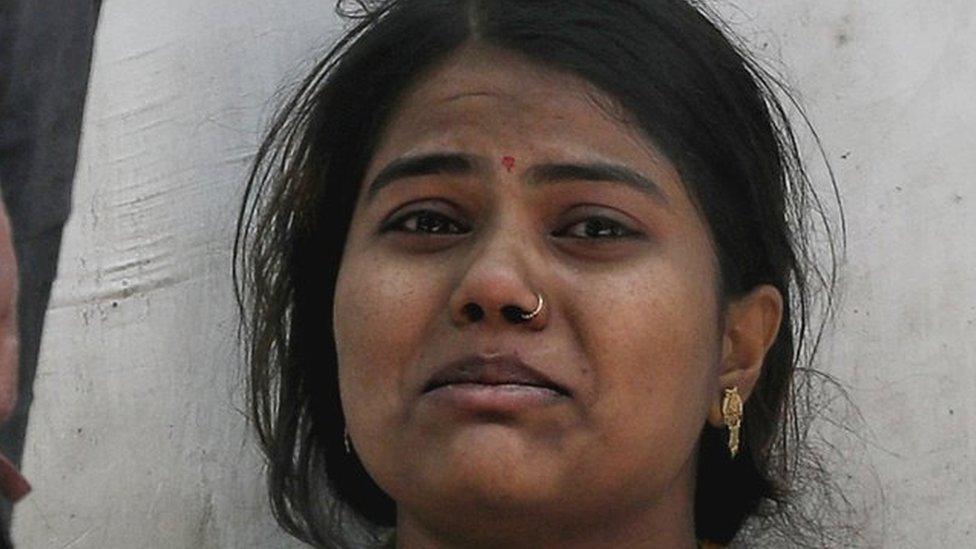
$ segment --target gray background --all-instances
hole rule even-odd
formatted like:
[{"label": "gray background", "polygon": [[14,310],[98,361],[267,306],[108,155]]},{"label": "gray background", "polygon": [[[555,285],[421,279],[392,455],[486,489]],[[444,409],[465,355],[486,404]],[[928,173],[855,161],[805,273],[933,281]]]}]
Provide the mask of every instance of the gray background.
[{"label": "gray background", "polygon": [[[328,0],[234,0],[139,2],[106,2],[100,20],[74,202],[46,327],[25,458],[25,472],[36,490],[17,507],[13,538],[24,547],[279,547],[295,545],[276,529],[267,509],[258,455],[244,419],[229,269],[234,218],[247,165],[277,101],[337,34],[339,24]],[[976,156],[976,25],[973,0],[746,1],[718,6],[760,54],[786,73],[820,134],[837,175],[847,213],[849,243],[840,283],[840,309],[818,365],[844,382],[864,417],[824,431],[838,442],[825,456],[835,461],[850,498],[862,511],[864,547],[976,547],[976,277],[976,219],[974,215]],[[848,424],[860,435],[851,441],[842,434]]]}]

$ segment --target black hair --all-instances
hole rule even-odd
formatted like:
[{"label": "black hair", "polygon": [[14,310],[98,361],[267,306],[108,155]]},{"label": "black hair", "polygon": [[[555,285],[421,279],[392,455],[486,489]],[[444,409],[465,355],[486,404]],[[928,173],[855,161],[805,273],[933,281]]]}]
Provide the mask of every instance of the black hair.
[{"label": "black hair", "polygon": [[803,364],[811,360],[822,330],[811,329],[812,283],[826,289],[828,310],[837,261],[824,271],[815,262],[811,243],[811,215],[825,227],[833,255],[834,239],[823,207],[807,176],[785,106],[798,107],[778,78],[760,66],[706,7],[683,0],[390,0],[338,5],[351,24],[305,80],[275,120],[255,159],[240,215],[235,250],[235,282],[248,361],[251,411],[267,461],[271,505],[280,524],[295,536],[321,547],[342,545],[341,512],[349,509],[369,526],[395,526],[396,504],[372,480],[356,457],[344,451],[343,430],[345,422],[339,398],[335,346],[331,314],[337,274],[360,183],[383,128],[405,90],[460,46],[472,42],[503,48],[552,69],[576,75],[606,94],[673,161],[709,228],[718,258],[722,296],[732,299],[763,283],[773,285],[785,296],[783,323],[745,408],[740,456],[729,459],[724,431],[704,425],[698,458],[695,522],[698,538],[730,543],[750,516],[787,513],[791,480],[806,431],[798,376],[814,371]]}]

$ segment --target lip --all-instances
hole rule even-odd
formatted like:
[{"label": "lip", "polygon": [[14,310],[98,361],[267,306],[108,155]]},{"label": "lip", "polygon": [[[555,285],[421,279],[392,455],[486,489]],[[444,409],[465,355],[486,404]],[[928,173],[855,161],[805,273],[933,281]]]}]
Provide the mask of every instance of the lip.
[{"label": "lip", "polygon": [[551,388],[520,384],[503,384],[453,383],[440,386],[427,392],[423,395],[426,400],[437,405],[445,405],[453,409],[468,413],[497,415],[498,414],[509,415],[533,409],[549,407],[566,401],[567,396]]},{"label": "lip", "polygon": [[[449,362],[434,372],[423,387],[423,392],[427,393],[451,385],[468,385],[467,389],[474,389],[470,385],[493,386],[522,386],[527,389],[544,389],[559,396],[572,396],[571,391],[564,385],[555,381],[551,376],[525,363],[516,353],[496,354],[491,355],[482,353],[466,355]],[[494,394],[502,394],[503,388],[497,388]],[[513,387],[508,387],[508,393],[512,392]]]}]

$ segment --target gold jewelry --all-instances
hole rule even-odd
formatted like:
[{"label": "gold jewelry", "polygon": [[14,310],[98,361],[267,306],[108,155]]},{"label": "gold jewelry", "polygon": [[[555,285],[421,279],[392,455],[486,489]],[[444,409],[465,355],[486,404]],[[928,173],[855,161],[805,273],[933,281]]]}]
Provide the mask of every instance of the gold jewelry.
[{"label": "gold jewelry", "polygon": [[344,440],[345,450],[347,454],[351,454],[350,440],[348,434],[348,432],[346,428],[344,428]]},{"label": "gold jewelry", "polygon": [[528,314],[521,314],[521,318],[524,320],[529,320],[533,318],[538,315],[541,311],[544,303],[542,293],[537,294],[538,300],[538,304],[534,311]]},{"label": "gold jewelry", "polygon": [[743,412],[741,399],[738,393],[737,388],[733,386],[724,390],[724,394],[722,402],[722,413],[725,424],[729,431],[729,437],[728,446],[732,459],[737,455],[739,447],[741,421]]}]

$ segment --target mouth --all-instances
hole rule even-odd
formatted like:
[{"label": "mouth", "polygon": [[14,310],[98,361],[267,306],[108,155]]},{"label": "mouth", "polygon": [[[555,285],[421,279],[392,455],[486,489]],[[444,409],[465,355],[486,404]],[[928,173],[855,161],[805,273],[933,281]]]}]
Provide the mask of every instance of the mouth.
[{"label": "mouth", "polygon": [[518,388],[540,389],[556,393],[563,396],[570,396],[566,391],[556,386],[508,381],[494,383],[490,383],[467,381],[457,381],[435,384],[431,384],[425,387],[424,392],[426,393],[444,387],[461,387],[466,389],[481,387],[493,387],[502,390],[510,390]]},{"label": "mouth", "polygon": [[514,354],[503,355],[468,355],[449,363],[434,373],[422,390],[426,393],[448,386],[463,386],[468,389],[492,387],[496,390],[530,389],[541,390],[561,396],[571,396],[571,392],[564,386],[556,382],[540,371],[526,364]]},{"label": "mouth", "polygon": [[532,385],[508,383],[503,384],[451,383],[434,388],[423,395],[425,400],[439,409],[462,413],[462,417],[492,418],[505,417],[509,418],[534,411],[544,410],[568,401],[568,396],[549,388]]}]

